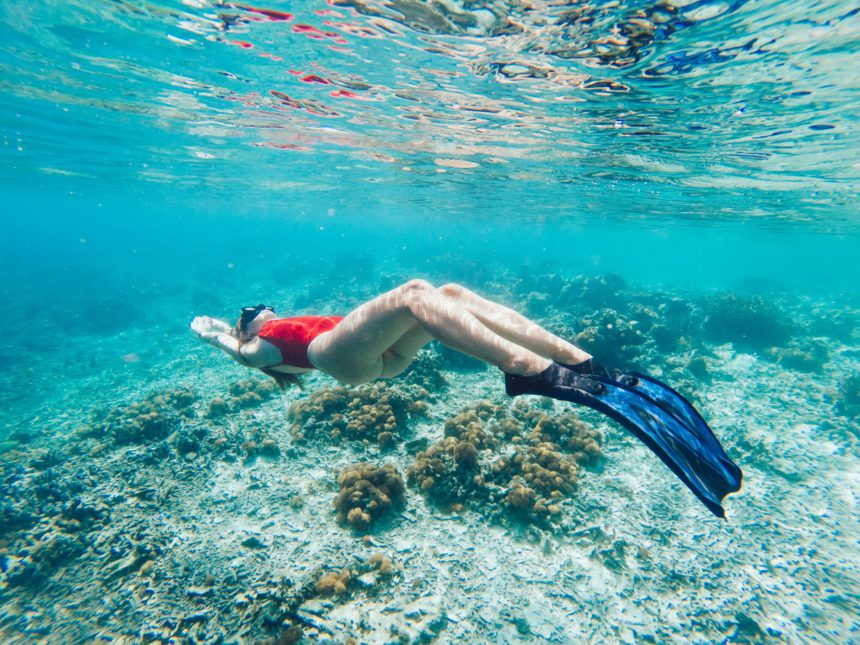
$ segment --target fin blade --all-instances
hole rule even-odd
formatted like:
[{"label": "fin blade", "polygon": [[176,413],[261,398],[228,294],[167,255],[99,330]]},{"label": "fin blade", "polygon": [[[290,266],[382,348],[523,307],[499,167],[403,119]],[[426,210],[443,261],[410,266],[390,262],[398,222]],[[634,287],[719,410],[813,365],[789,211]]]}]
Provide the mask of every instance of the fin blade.
[{"label": "fin blade", "polygon": [[740,486],[739,470],[731,461],[717,441],[716,449],[708,442],[702,442],[675,416],[641,393],[608,379],[600,378],[607,391],[596,396],[574,387],[559,387],[550,396],[591,407],[616,421],[627,429],[654,452],[699,499],[715,515],[724,519],[725,513],[720,501],[729,493],[739,490]]},{"label": "fin blade", "polygon": [[683,395],[667,384],[641,372],[630,372],[639,381],[633,388],[681,421],[693,434],[722,460],[727,470],[731,472],[737,482],[737,488],[729,492],[735,492],[740,489],[742,474],[741,470],[726,455],[722,446],[710,427],[698,411]]}]

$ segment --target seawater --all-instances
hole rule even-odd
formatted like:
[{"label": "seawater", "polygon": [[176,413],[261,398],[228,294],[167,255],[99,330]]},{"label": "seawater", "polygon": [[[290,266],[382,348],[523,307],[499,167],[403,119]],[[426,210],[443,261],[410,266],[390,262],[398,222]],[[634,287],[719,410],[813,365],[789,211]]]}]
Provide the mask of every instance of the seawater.
[{"label": "seawater", "polygon": [[[858,268],[856,64],[860,16],[848,3],[711,2],[639,3],[385,3],[342,1],[257,5],[193,1],[147,3],[0,3],[0,148],[4,230],[0,240],[0,292],[7,307],[0,380],[0,633],[6,641],[310,642],[850,642],[858,631]],[[282,314],[343,313],[411,278],[458,283],[522,312],[608,362],[654,372],[693,400],[744,474],[744,488],[726,499],[727,522],[714,519],[647,449],[605,418],[584,409],[532,399],[512,407],[499,373],[433,343],[404,377],[367,388],[342,389],[319,373],[283,393],[192,337],[187,324],[203,313],[234,322],[242,306],[265,301]],[[339,519],[340,475],[391,464],[405,481],[397,500],[367,528]],[[536,460],[536,426],[570,476],[547,487],[510,464]],[[359,413],[353,431],[336,425],[363,405],[379,411],[393,397],[404,402],[387,439]],[[484,432],[474,464],[436,447],[446,434],[464,441],[465,413]],[[564,431],[599,435],[600,457],[584,459]],[[416,475],[427,453],[444,465],[430,486]],[[524,482],[536,496],[525,509],[510,492]]]}]

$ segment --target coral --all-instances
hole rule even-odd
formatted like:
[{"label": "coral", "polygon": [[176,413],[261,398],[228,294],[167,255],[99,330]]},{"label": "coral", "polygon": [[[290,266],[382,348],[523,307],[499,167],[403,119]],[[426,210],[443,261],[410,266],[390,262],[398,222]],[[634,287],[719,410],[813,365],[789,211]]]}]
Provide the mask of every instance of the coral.
[{"label": "coral", "polygon": [[617,274],[607,274],[595,276],[585,276],[581,275],[568,282],[560,291],[558,298],[559,307],[565,308],[586,306],[592,308],[624,308],[624,299],[623,292],[626,287],[625,279]]},{"label": "coral", "polygon": [[[230,395],[226,402],[228,407],[234,409],[247,409],[256,407],[277,394],[277,386],[272,380],[255,378],[249,378],[231,384],[228,391]],[[212,409],[212,403],[210,403],[210,412]]]},{"label": "coral", "polygon": [[346,593],[348,585],[353,577],[352,573],[349,569],[345,568],[338,572],[330,572],[323,575],[316,583],[315,588],[318,595],[340,595]]},{"label": "coral", "polygon": [[850,417],[855,417],[860,416],[860,374],[854,374],[845,379],[840,385],[838,405],[840,411]]},{"label": "coral", "polygon": [[342,438],[367,442],[375,441],[382,447],[391,446],[406,428],[411,417],[426,414],[427,406],[423,399],[428,393],[420,386],[410,385],[395,388],[377,384],[354,387],[340,387],[321,389],[290,407],[289,414],[292,421],[292,431],[297,441],[316,438],[321,436],[336,440]]},{"label": "coral", "polygon": [[528,301],[530,297],[547,298],[553,301],[558,301],[563,290],[569,286],[569,282],[561,275],[557,273],[541,273],[534,267],[523,266],[519,269],[515,285],[516,298],[518,302]]},{"label": "coral", "polygon": [[848,342],[852,341],[860,319],[860,310],[848,307],[834,310],[834,301],[828,301],[813,308],[810,333],[817,336],[824,336]]},{"label": "coral", "polygon": [[754,350],[763,350],[775,345],[780,346],[787,344],[790,339],[790,327],[782,312],[775,304],[758,295],[727,293],[711,299],[706,309],[707,317],[704,326],[704,333],[715,342],[731,342],[740,348]]},{"label": "coral", "polygon": [[537,447],[543,444],[552,444],[563,450],[572,453],[576,462],[581,465],[594,465],[600,457],[602,437],[586,423],[581,420],[577,415],[570,413],[551,415],[539,413],[525,439],[532,447]]},{"label": "coral", "polygon": [[[544,522],[561,513],[560,502],[573,493],[581,466],[594,464],[600,456],[600,435],[573,414],[552,415],[519,401],[510,410],[482,401],[459,412],[445,423],[445,437],[417,455],[407,474],[409,484],[419,488],[438,504],[453,510],[461,508],[461,502],[470,503],[490,514],[505,517],[505,510],[512,510],[517,518],[528,521]],[[503,452],[501,440],[510,441],[516,448]]]},{"label": "coral", "polygon": [[403,505],[405,498],[405,487],[402,479],[395,467],[389,464],[378,467],[368,463],[359,463],[345,467],[338,478],[340,491],[335,501],[338,524],[347,524],[358,530],[366,530],[370,525],[392,509]]},{"label": "coral", "polygon": [[644,299],[645,306],[631,306],[631,313],[640,323],[640,328],[655,344],[657,349],[663,354],[689,348],[701,335],[701,321],[704,315],[698,307],[685,299],[662,293],[654,293]]},{"label": "coral", "polygon": [[273,458],[280,456],[280,449],[276,441],[270,438],[265,438],[260,440],[250,439],[242,443],[241,447],[245,454],[247,459],[252,459],[259,456]]},{"label": "coral", "polygon": [[427,350],[422,350],[404,372],[397,377],[399,382],[421,387],[428,392],[428,396],[433,398],[446,388],[448,384],[441,372],[443,360],[440,354]]},{"label": "coral", "polygon": [[447,369],[464,372],[473,372],[486,370],[488,366],[485,362],[470,356],[464,353],[450,348],[441,344],[437,344],[437,348],[439,355]]},{"label": "coral", "polygon": [[229,413],[230,408],[227,402],[223,398],[217,397],[211,400],[204,416],[209,419],[217,419],[222,417]]},{"label": "coral", "polygon": [[553,301],[548,294],[534,291],[527,294],[525,301],[525,308],[527,313],[532,316],[542,316],[546,314],[548,309]]},{"label": "coral", "polygon": [[479,452],[496,448],[499,440],[486,427],[486,422],[501,416],[500,409],[487,402],[482,401],[459,412],[445,423],[444,430],[445,437],[425,451],[419,452],[414,463],[407,471],[407,478],[410,484],[417,485],[424,491],[433,495],[437,502],[444,504],[461,499],[469,493],[464,493],[474,485],[473,479],[479,474],[478,467]]},{"label": "coral", "polygon": [[199,425],[183,425],[176,431],[170,435],[167,440],[170,445],[173,446],[180,455],[189,456],[195,456],[200,453],[205,442],[209,435],[209,430],[205,426]]},{"label": "coral", "polygon": [[74,534],[74,531],[66,532],[49,522],[30,532],[31,541],[13,556],[7,558],[5,569],[5,577],[8,584],[16,586],[39,584],[56,569],[73,560],[86,550],[87,546],[83,536]]},{"label": "coral", "polygon": [[194,416],[192,405],[197,399],[193,392],[184,388],[174,390],[150,393],[143,401],[115,407],[107,412],[95,412],[96,420],[89,430],[89,434],[97,436],[109,436],[116,444],[142,443],[165,438],[178,428],[182,418]]},{"label": "coral", "polygon": [[370,590],[377,586],[381,579],[389,579],[395,574],[396,569],[390,558],[378,552],[370,556],[366,561],[355,564],[350,568],[344,567],[338,570],[326,572],[318,579],[313,588],[317,596],[332,596],[343,597],[356,588]]},{"label": "coral", "polygon": [[611,309],[600,309],[582,318],[580,331],[576,336],[574,342],[610,365],[624,365],[638,357],[642,344],[648,339],[639,329],[638,320],[632,320]]},{"label": "coral", "polygon": [[367,564],[377,571],[381,576],[390,576],[394,574],[395,568],[390,558],[381,553],[375,553],[368,559]]},{"label": "coral", "polygon": [[556,444],[543,442],[535,446],[517,448],[512,456],[499,458],[493,465],[492,479],[497,483],[508,486],[508,491],[505,501],[512,508],[526,515],[537,516],[560,513],[560,506],[555,503],[573,493],[578,477],[579,466],[576,459],[570,460],[558,452]]},{"label": "coral", "polygon": [[823,368],[824,363],[829,359],[829,353],[825,343],[814,339],[805,339],[791,342],[788,347],[773,347],[767,350],[766,354],[780,365],[789,369],[808,372],[820,372]]},{"label": "coral", "polygon": [[[520,407],[516,413],[524,421],[523,445],[516,448],[512,455],[501,457],[492,464],[491,479],[496,484],[508,487],[508,493],[505,500],[510,507],[530,518],[540,520],[560,513],[559,501],[571,495],[574,491],[580,467],[596,463],[600,456],[600,435],[575,415],[571,414],[549,415]],[[570,455],[562,454],[562,449]]]},{"label": "coral", "polygon": [[707,361],[704,356],[696,355],[691,357],[687,364],[687,368],[690,373],[701,381],[710,382],[711,376]]}]

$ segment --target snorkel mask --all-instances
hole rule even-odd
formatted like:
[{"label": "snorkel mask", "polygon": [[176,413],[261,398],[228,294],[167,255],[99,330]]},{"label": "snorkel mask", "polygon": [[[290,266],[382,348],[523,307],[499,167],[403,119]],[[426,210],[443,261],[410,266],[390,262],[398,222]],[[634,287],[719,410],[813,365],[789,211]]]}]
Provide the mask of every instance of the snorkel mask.
[{"label": "snorkel mask", "polygon": [[266,310],[270,311],[274,313],[273,307],[262,304],[258,304],[256,307],[242,307],[240,318],[237,327],[240,333],[245,331],[250,323],[262,312]]}]

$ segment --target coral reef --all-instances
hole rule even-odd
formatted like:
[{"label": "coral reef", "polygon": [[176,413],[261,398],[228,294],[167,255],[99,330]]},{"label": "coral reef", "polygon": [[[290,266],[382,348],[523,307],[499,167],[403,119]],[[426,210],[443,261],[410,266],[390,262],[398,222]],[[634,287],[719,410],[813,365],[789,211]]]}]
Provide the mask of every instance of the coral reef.
[{"label": "coral reef", "polygon": [[850,417],[856,417],[860,416],[860,374],[855,374],[848,377],[840,383],[839,392],[838,407],[841,412]]},{"label": "coral reef", "polygon": [[640,329],[638,321],[627,317],[612,309],[600,309],[582,318],[580,331],[576,335],[574,342],[609,365],[625,365],[637,359],[647,338]]},{"label": "coral reef", "polygon": [[87,431],[92,436],[108,436],[117,444],[143,443],[165,438],[178,428],[181,418],[196,416],[192,406],[198,398],[190,389],[181,388],[162,392],[154,392],[147,395],[143,401],[117,406],[106,412],[95,411],[95,421]]},{"label": "coral reef", "polygon": [[429,395],[424,388],[416,385],[390,387],[380,384],[353,387],[341,386],[319,390],[290,406],[289,416],[292,421],[292,431],[297,442],[320,437],[336,440],[341,438],[362,441],[368,444],[373,441],[383,448],[392,446],[406,428],[409,420],[413,417],[426,414],[427,405],[423,400]]},{"label": "coral reef", "polygon": [[[231,384],[228,390],[230,396],[226,399],[227,406],[231,409],[247,409],[259,406],[263,402],[275,396],[278,392],[276,383],[269,379],[263,379],[252,377]],[[212,405],[210,402],[210,410]]]},{"label": "coral reef", "polygon": [[773,303],[758,295],[727,293],[713,298],[707,303],[706,310],[707,317],[704,324],[704,332],[708,338],[716,342],[731,342],[740,348],[756,351],[787,344],[791,337],[789,324],[781,310]]},{"label": "coral reef", "polygon": [[765,354],[784,367],[789,369],[807,372],[821,372],[825,363],[829,360],[829,354],[826,343],[815,339],[798,339],[793,341],[786,347],[770,347]]},{"label": "coral reef", "polygon": [[664,354],[690,348],[701,335],[701,321],[704,315],[697,305],[683,298],[663,293],[655,293],[643,298],[641,305],[635,305],[630,309],[644,313],[642,317],[646,322],[642,329],[654,342],[658,351]]},{"label": "coral reef", "polygon": [[[804,589],[819,589],[823,569],[833,589],[851,589],[853,544],[843,518],[852,518],[853,489],[846,470],[854,461],[860,425],[859,354],[849,314],[832,327],[848,340],[826,339],[827,304],[815,314],[780,300],[798,337],[767,351],[768,362],[701,341],[705,296],[638,292],[604,280],[576,281],[544,270],[530,290],[529,308],[545,313],[547,326],[573,339],[579,319],[604,306],[624,321],[625,333],[639,331],[621,357],[598,355],[609,363],[639,358],[683,393],[713,378],[707,411],[731,455],[768,475],[749,491],[742,515],[761,539],[741,541],[729,553],[719,532],[692,530],[708,516],[676,481],[642,480],[636,473],[662,467],[644,448],[614,450],[607,477],[591,477],[586,469],[600,459],[600,436],[568,411],[581,409],[540,397],[503,399],[498,378],[458,374],[456,387],[445,388],[442,379],[455,364],[441,347],[432,346],[393,384],[301,394],[292,432],[305,442],[292,442],[277,389],[269,380],[247,379],[226,388],[228,369],[194,372],[197,361],[168,361],[157,371],[159,352],[136,343],[146,360],[135,366],[118,365],[127,376],[183,379],[200,389],[138,394],[91,413],[84,390],[96,382],[107,397],[116,372],[85,379],[49,404],[9,415],[13,438],[0,461],[0,630],[15,642],[114,640],[158,642],[389,642],[558,640],[590,633],[596,639],[667,641],[684,637],[692,624],[704,640],[843,636],[851,628],[852,606],[842,596],[807,594],[801,603],[783,603]],[[335,485],[341,466],[377,455],[361,443],[395,446],[385,457],[408,480],[414,497],[400,516],[404,484],[379,462],[347,467],[341,491]],[[512,275],[500,272],[488,290],[520,308],[527,300],[510,294]],[[792,577],[749,575],[743,564],[764,558]],[[628,630],[624,607],[610,602],[621,592],[641,610]],[[432,423],[417,419],[426,396],[437,396]],[[702,588],[716,593],[712,614],[701,616]],[[587,301],[558,308],[557,297],[563,291]],[[670,621],[655,596],[678,599]],[[768,522],[775,510],[804,522]],[[104,344],[105,355],[120,356],[119,345]],[[460,408],[480,395],[499,398]],[[2,402],[15,411],[15,394],[8,392]],[[80,358],[72,354],[58,362],[62,369]],[[808,495],[790,495],[800,485]]]},{"label": "coral reef", "polygon": [[278,394],[278,388],[274,380],[251,377],[230,384],[227,395],[213,398],[209,403],[204,414],[205,418],[215,421],[220,420],[234,412],[258,407]]},{"label": "coral reef", "polygon": [[589,276],[580,275],[566,283],[558,295],[559,307],[583,306],[591,308],[606,308],[623,309],[625,300],[623,293],[627,286],[623,277],[617,274],[603,274],[605,275]]},{"label": "coral reef", "polygon": [[394,508],[402,506],[405,500],[405,486],[402,478],[393,465],[388,464],[378,467],[368,463],[359,463],[345,467],[337,480],[340,490],[334,504],[339,525],[348,525],[358,530],[366,530],[374,522]]},{"label": "coral reef", "polygon": [[320,576],[313,588],[316,596],[328,597],[333,596],[342,597],[356,589],[374,590],[382,579],[389,579],[395,574],[396,568],[391,559],[387,556],[380,552],[376,552],[363,562],[358,562],[349,567],[343,567],[338,570],[329,571]]},{"label": "coral reef", "polygon": [[[445,423],[445,437],[417,455],[407,474],[409,484],[419,488],[440,506],[455,510],[465,503],[471,503],[475,508],[501,518],[506,508],[520,519],[543,523],[562,512],[559,504],[573,493],[580,468],[595,463],[600,455],[600,435],[573,414],[549,415],[518,401],[511,410],[484,401],[460,411]],[[503,452],[502,440],[514,445],[513,451]]]},{"label": "coral reef", "polygon": [[315,586],[316,592],[320,595],[338,595],[346,593],[347,587],[353,575],[349,569],[345,568],[338,572],[330,572],[323,575],[317,582]]},{"label": "coral reef", "polygon": [[707,359],[701,355],[695,355],[690,357],[687,363],[687,370],[695,377],[701,381],[706,382],[711,382],[711,373],[709,368]]},{"label": "coral reef", "polygon": [[432,401],[447,388],[448,384],[441,372],[443,358],[439,353],[425,349],[418,354],[408,368],[398,376],[398,382],[421,387],[427,392]]}]

